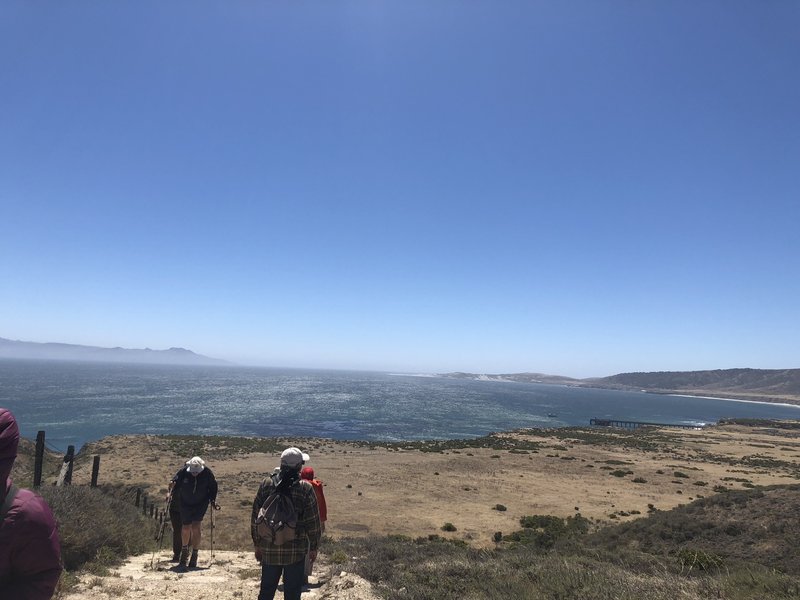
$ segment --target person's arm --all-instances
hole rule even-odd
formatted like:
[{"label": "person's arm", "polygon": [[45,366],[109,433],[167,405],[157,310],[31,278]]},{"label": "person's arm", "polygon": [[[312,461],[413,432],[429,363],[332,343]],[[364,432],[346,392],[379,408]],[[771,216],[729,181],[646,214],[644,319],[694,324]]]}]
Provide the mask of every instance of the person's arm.
[{"label": "person's arm", "polygon": [[266,492],[267,485],[265,480],[260,486],[253,503],[250,523],[251,525],[251,535],[254,545],[258,548],[260,539],[257,533],[255,522],[259,512],[268,495]]},{"label": "person's arm", "polygon": [[324,485],[320,480],[318,489],[319,491],[318,499],[318,504],[320,516],[320,521],[327,521],[327,505],[326,500],[324,494]]},{"label": "person's arm", "polygon": [[309,541],[309,556],[312,561],[316,559],[317,550],[321,536],[321,526],[318,506],[315,493],[311,485],[305,486],[303,520],[303,527]]},{"label": "person's arm", "polygon": [[216,479],[211,470],[207,468],[209,478],[208,487],[208,496],[209,502],[213,508],[217,508],[216,501],[217,496],[218,492],[218,484]]},{"label": "person's arm", "polygon": [[173,496],[177,493],[179,493],[180,483],[180,477],[183,469],[179,469],[173,477],[170,482],[168,490],[168,496]]},{"label": "person's arm", "polygon": [[44,501],[37,497],[26,502],[22,508],[15,527],[24,537],[25,543],[15,550],[12,565],[14,581],[0,586],[0,597],[18,600],[48,600],[52,597],[61,573],[60,548],[57,531],[52,513]]}]

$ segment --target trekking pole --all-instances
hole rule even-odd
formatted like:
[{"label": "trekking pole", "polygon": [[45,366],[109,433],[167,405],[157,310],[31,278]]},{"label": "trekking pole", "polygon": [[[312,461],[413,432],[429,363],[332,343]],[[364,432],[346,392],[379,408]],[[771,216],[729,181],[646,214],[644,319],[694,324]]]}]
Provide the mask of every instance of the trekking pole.
[{"label": "trekking pole", "polygon": [[214,512],[220,509],[219,505],[218,505],[211,501],[210,506],[211,511],[210,518],[210,528],[211,546],[210,561],[209,566],[213,565],[214,555],[214,531],[215,527]]},{"label": "trekking pole", "polygon": [[169,494],[166,499],[164,512],[155,538],[158,543],[157,548],[154,548],[153,555],[151,558],[151,569],[155,570],[156,566],[155,557],[157,551],[159,555],[159,559],[158,563],[160,564],[160,554],[163,544],[163,539],[166,526],[169,516],[169,509],[171,498],[171,494]]},{"label": "trekking pole", "polygon": [[211,545],[210,562],[209,566],[213,564],[214,554],[214,530],[215,526],[214,519],[214,504],[212,501],[211,506],[210,524],[211,530]]}]

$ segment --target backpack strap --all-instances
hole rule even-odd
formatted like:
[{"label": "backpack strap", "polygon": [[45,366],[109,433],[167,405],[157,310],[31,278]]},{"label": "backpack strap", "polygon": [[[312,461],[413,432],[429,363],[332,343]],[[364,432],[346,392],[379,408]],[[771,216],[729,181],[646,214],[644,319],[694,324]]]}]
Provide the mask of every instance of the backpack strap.
[{"label": "backpack strap", "polygon": [[10,509],[18,491],[18,488],[12,484],[0,509],[0,527],[2,527],[3,520]]}]

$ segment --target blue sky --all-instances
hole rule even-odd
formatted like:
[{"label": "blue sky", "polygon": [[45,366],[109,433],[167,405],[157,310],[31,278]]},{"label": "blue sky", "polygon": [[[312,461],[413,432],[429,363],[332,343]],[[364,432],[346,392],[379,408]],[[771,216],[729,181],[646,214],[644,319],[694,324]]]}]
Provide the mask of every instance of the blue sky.
[{"label": "blue sky", "polygon": [[0,337],[154,349],[178,346],[244,363],[282,366],[417,371],[542,372],[579,376],[605,375],[623,371],[800,367],[800,77],[800,2],[465,1],[173,2],[37,2],[8,0],[0,8]]}]

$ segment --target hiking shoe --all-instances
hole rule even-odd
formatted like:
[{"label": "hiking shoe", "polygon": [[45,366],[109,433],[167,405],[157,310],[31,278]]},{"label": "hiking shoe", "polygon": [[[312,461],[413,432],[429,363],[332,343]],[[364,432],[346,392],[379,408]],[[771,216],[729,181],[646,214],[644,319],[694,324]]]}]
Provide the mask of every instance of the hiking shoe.
[{"label": "hiking shoe", "polygon": [[188,571],[187,565],[187,561],[189,553],[188,546],[183,546],[180,555],[179,560],[179,564],[175,570],[180,573],[184,573]]},{"label": "hiking shoe", "polygon": [[191,568],[196,568],[197,566],[198,554],[198,549],[197,551],[196,549],[192,551],[190,561],[189,559],[188,567]]}]

